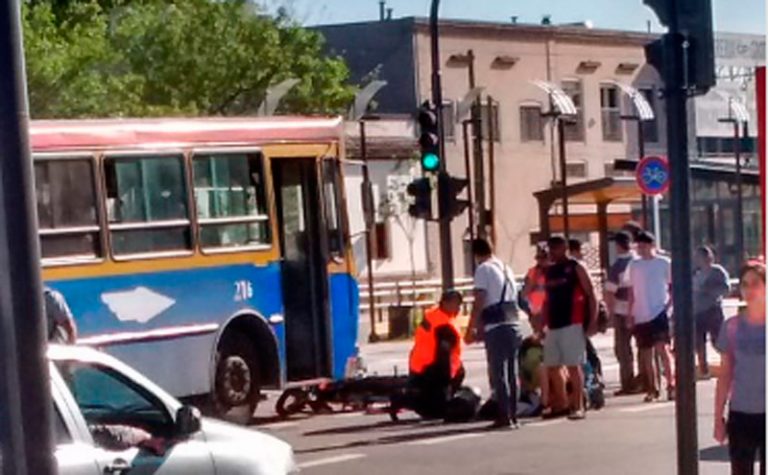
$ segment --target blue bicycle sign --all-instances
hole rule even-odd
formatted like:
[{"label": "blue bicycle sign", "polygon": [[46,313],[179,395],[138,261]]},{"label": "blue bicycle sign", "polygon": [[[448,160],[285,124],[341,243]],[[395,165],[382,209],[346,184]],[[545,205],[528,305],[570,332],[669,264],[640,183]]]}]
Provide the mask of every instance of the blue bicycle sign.
[{"label": "blue bicycle sign", "polygon": [[670,183],[670,177],[669,164],[665,158],[657,156],[650,156],[642,159],[639,163],[636,169],[636,180],[638,185],[645,194],[652,195],[663,194],[668,190]]}]

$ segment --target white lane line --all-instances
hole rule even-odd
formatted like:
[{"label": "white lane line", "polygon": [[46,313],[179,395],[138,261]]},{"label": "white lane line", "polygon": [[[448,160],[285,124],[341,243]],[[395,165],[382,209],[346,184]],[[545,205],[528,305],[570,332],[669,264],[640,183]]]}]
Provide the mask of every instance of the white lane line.
[{"label": "white lane line", "polygon": [[467,433],[465,434],[459,434],[440,437],[436,437],[408,442],[407,445],[433,445],[461,440],[466,439],[473,438],[482,437],[483,434],[477,433]]},{"label": "white lane line", "polygon": [[533,427],[542,427],[556,425],[560,424],[564,422],[564,419],[558,419],[554,420],[551,420],[538,422],[528,423],[523,425],[524,428]]},{"label": "white lane line", "polygon": [[260,429],[281,429],[299,426],[299,422],[279,422],[277,423],[272,423],[264,424],[257,427]]},{"label": "white lane line", "polygon": [[646,403],[642,405],[638,406],[628,407],[620,409],[619,408],[619,412],[628,413],[638,413],[643,412],[670,407],[674,406],[672,402],[664,402],[662,403]]},{"label": "white lane line", "polygon": [[298,464],[298,468],[303,469],[332,464],[341,463],[366,457],[366,455],[361,453],[352,453],[350,454],[345,454],[332,457],[325,458],[313,460]]}]

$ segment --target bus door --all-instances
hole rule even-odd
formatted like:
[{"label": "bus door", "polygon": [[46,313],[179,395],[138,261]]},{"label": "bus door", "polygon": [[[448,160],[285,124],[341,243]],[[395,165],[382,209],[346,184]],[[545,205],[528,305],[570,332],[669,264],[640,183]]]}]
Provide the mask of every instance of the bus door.
[{"label": "bus door", "polygon": [[322,203],[315,158],[278,158],[271,161],[277,209],[282,257],[282,285],[285,316],[287,381],[298,381],[322,377],[330,377],[329,328],[328,276],[324,248]]}]

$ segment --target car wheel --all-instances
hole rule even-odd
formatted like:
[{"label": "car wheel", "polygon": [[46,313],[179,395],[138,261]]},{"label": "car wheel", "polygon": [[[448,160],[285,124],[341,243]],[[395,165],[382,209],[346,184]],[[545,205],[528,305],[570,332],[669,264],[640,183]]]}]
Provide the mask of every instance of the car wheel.
[{"label": "car wheel", "polygon": [[223,339],[219,346],[216,369],[214,389],[212,396],[214,411],[218,417],[227,421],[244,425],[250,422],[260,399],[261,390],[257,356],[252,344],[246,336],[238,334],[230,334]]}]

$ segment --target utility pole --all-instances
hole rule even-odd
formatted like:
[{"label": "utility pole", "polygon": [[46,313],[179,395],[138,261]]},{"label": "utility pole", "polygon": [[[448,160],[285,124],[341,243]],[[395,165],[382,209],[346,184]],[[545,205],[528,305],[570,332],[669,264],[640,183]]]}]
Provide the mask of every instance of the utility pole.
[{"label": "utility pole", "polygon": [[367,150],[366,122],[362,117],[359,122],[360,145],[363,177],[362,190],[363,193],[362,198],[365,222],[365,242],[368,295],[369,313],[370,329],[368,342],[377,342],[379,338],[376,332],[376,315],[374,286],[373,265],[372,246],[374,218],[372,185],[370,179],[369,166]]},{"label": "utility pole", "polygon": [[[444,126],[442,86],[441,79],[441,66],[439,46],[439,8],[440,0],[432,0],[430,14],[431,57],[432,77],[432,101],[437,111],[439,148],[441,158],[438,173],[438,184],[448,183],[448,177],[446,165]],[[444,186],[439,185],[438,190],[440,247],[442,279],[442,286],[444,290],[452,288],[454,283],[454,271],[452,255],[451,218],[448,208],[450,196]]]},{"label": "utility pole", "polygon": [[46,324],[43,316],[42,289],[32,164],[27,127],[29,119],[22,39],[20,2],[16,0],[0,1],[0,118],[0,277],[0,402],[0,438],[3,475],[51,475],[56,473],[51,433],[51,417],[52,401],[47,359]]},{"label": "utility pole", "polygon": [[676,416],[679,475],[698,475],[698,444],[694,334],[694,323],[692,309],[692,281],[690,203],[690,175],[688,149],[687,84],[685,72],[687,58],[688,40],[679,32],[677,13],[672,16],[668,35],[664,35],[666,65],[665,78],[667,113],[668,150],[671,176],[670,195],[672,270],[674,314],[676,385]]},{"label": "utility pole", "polygon": [[566,239],[570,239],[569,205],[569,201],[567,185],[567,167],[566,148],[565,125],[565,118],[559,115],[556,118],[559,142],[559,161],[561,180],[561,193],[563,224],[563,231]]}]

